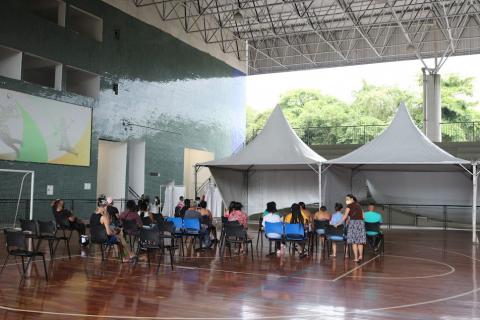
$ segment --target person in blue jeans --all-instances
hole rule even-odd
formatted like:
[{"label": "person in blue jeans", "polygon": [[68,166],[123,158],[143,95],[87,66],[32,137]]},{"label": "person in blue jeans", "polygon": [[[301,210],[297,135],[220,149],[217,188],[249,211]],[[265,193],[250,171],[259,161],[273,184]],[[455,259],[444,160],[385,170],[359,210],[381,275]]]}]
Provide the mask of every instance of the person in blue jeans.
[{"label": "person in blue jeans", "polygon": [[[382,215],[376,211],[375,205],[372,201],[368,206],[368,211],[364,213],[364,221],[367,223],[379,223],[381,224],[383,222]],[[382,234],[375,231],[366,231],[367,237],[367,242],[368,240],[370,246],[376,251],[381,240],[381,236]]]}]

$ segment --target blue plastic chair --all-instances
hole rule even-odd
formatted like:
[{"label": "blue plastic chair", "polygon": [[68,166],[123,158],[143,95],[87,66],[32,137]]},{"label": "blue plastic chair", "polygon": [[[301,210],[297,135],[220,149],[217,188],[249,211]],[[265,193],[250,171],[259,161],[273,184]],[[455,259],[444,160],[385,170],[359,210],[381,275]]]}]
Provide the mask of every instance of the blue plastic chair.
[{"label": "blue plastic chair", "polygon": [[184,247],[184,243],[183,239],[184,235],[183,230],[183,219],[179,217],[169,217],[165,219],[167,220],[165,221],[173,223],[175,232],[174,235],[175,238],[180,240],[180,248],[182,256],[184,256],[184,251],[185,253]]},{"label": "blue plastic chair", "polygon": [[195,247],[195,241],[198,237],[200,246],[199,249],[202,249],[202,241],[200,231],[201,233],[201,228],[200,219],[196,218],[186,218],[183,220],[184,234],[187,237],[193,237],[193,247]]},{"label": "blue plastic chair", "polygon": [[285,224],[285,232],[284,230],[286,240],[289,241],[302,241],[306,240],[306,235],[305,233],[303,224],[287,224],[289,223]]},{"label": "blue plastic chair", "polygon": [[281,242],[283,238],[284,230],[284,226],[282,222],[274,222],[276,223],[269,222],[265,222],[265,235],[266,237],[269,241],[269,255],[275,254],[275,252],[272,252],[272,242],[275,242],[277,248]]}]

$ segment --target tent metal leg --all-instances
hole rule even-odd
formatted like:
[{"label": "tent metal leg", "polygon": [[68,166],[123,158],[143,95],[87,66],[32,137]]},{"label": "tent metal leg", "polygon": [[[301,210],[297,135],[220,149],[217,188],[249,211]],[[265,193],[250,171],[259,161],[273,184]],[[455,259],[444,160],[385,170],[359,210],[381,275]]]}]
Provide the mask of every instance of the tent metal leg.
[{"label": "tent metal leg", "polygon": [[476,162],[473,166],[473,170],[472,172],[473,177],[473,182],[472,203],[472,242],[474,243],[478,243],[477,230],[476,231],[477,217],[477,199],[478,179],[477,164]]}]

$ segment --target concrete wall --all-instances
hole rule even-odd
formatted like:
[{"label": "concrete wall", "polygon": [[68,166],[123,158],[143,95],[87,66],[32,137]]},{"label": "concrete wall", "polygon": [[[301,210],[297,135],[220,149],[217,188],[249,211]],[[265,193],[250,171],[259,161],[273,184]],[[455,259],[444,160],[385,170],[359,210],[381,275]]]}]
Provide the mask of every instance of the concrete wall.
[{"label": "concrete wall", "polygon": [[[227,156],[243,142],[245,137],[245,78],[243,73],[206,53],[198,50],[150,25],[138,20],[99,0],[70,0],[66,3],[103,19],[103,41],[100,42],[71,30],[67,19],[65,28],[32,13],[25,9],[25,0],[4,0],[0,12],[0,45],[36,55],[95,74],[100,75],[100,92],[97,99],[56,90],[0,76],[0,87],[93,108],[93,124],[90,167],[81,167],[0,161],[0,168],[36,170],[35,197],[37,201],[35,213],[36,218],[49,217],[48,202],[39,199],[58,198],[94,199],[97,195],[96,179],[97,175],[98,139],[125,142],[136,140],[145,141],[145,193],[152,197],[159,193],[159,185],[172,179],[182,184],[184,167],[183,159],[185,147],[212,152],[216,158]],[[8,181],[3,178],[0,186],[0,198],[17,198],[19,179],[15,177]],[[89,216],[93,204],[76,202],[75,211],[82,216]],[[133,127],[126,130],[122,125],[123,118],[148,128]],[[47,197],[45,191],[47,185],[54,185],[55,195]],[[92,190],[84,190],[84,182],[92,183]],[[161,172],[161,177],[150,176],[149,172]],[[118,96],[112,89],[114,83],[118,83]],[[10,211],[8,206],[3,212]]]}]

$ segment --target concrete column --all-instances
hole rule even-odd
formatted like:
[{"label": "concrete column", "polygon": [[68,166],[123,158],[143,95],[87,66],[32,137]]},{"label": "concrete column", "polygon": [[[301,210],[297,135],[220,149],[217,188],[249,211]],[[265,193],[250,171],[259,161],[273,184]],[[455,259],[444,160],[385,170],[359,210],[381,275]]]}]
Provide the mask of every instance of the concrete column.
[{"label": "concrete column", "polygon": [[439,74],[424,74],[424,106],[424,126],[425,130],[424,131],[428,138],[434,142],[442,142],[441,129],[441,97],[440,90],[441,79]]}]

